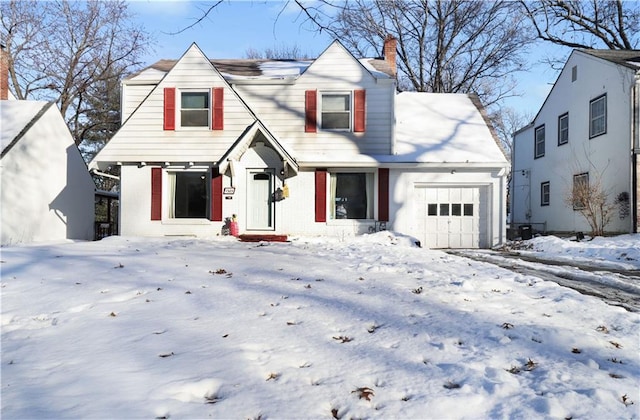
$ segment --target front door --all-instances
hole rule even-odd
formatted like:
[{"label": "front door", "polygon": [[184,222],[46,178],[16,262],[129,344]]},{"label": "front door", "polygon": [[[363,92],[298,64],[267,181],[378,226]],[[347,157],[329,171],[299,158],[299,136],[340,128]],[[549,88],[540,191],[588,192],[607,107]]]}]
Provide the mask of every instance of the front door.
[{"label": "front door", "polygon": [[273,183],[274,179],[273,170],[268,169],[248,170],[247,201],[247,230],[274,230],[274,203],[272,199],[273,191]]}]

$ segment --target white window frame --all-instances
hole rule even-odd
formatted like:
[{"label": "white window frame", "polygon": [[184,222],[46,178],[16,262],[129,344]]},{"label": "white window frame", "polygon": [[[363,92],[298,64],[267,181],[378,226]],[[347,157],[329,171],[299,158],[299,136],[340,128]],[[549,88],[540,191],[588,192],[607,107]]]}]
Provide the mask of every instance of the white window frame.
[{"label": "white window frame", "polygon": [[[563,114],[558,117],[558,146],[566,144],[569,142],[569,112]],[[566,127],[562,128],[562,121],[566,119]],[[562,138],[564,133],[564,136],[567,138]]]},{"label": "white window frame", "polygon": [[[212,101],[212,97],[210,89],[179,89],[177,93],[176,119],[177,123],[175,127],[181,130],[207,130],[211,129]],[[207,111],[207,124],[200,126],[183,126],[182,123],[182,93],[199,93],[207,95],[208,106]]]},{"label": "white window frame", "polygon": [[[363,222],[369,222],[375,220],[376,190],[376,180],[375,171],[371,170],[333,170],[329,172],[328,200],[327,200],[329,207],[329,220],[332,222],[344,223]],[[366,178],[366,193],[367,199],[366,218],[337,218],[336,211],[336,195],[337,175],[339,174],[365,174]]]},{"label": "white window frame", "polygon": [[[606,93],[602,95],[593,99],[589,103],[589,139],[594,138],[598,136],[606,134],[607,130],[607,97]],[[603,110],[602,114],[594,115],[594,106],[601,101],[604,103]],[[603,126],[602,130],[595,132],[594,129],[594,123],[599,120],[603,121],[602,127]]]},{"label": "white window frame", "polygon": [[541,183],[540,192],[540,198],[541,206],[549,206],[550,204],[550,181],[546,181]]},{"label": "white window frame", "polygon": [[[545,125],[543,124],[535,128],[534,133],[534,158],[537,159],[545,156],[545,136],[546,138],[545,129]],[[539,145],[542,149],[543,152],[539,153]],[[541,137],[538,133],[542,133]]]},{"label": "white window frame", "polygon": [[[173,221],[200,221],[209,220],[210,214],[210,209],[211,195],[210,186],[211,172],[210,170],[196,169],[191,170],[173,170],[167,171],[167,200],[168,218]],[[176,186],[176,178],[177,174],[182,174],[185,173],[198,173],[205,176],[205,185],[207,197],[205,207],[205,215],[202,217],[181,217],[179,218],[175,216]]]},{"label": "white window frame", "polygon": [[[319,116],[318,121],[318,128],[324,131],[332,131],[351,132],[353,128],[354,96],[353,91],[319,91],[318,112]],[[338,112],[348,113],[348,127],[344,128],[325,128],[323,122],[323,116],[324,112],[323,108],[324,98],[325,95],[344,95],[348,96],[349,111],[335,111]]]}]

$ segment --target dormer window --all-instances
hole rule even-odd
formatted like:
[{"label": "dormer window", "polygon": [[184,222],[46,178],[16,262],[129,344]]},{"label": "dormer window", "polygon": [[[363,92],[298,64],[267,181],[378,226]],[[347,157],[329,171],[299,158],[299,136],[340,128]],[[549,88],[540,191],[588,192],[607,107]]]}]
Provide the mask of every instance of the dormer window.
[{"label": "dormer window", "polygon": [[172,87],[166,87],[164,93],[163,130],[176,130],[176,128],[209,128],[212,130],[224,130],[224,88],[220,87],[216,87],[211,89],[197,89],[183,90]]},{"label": "dormer window", "polygon": [[350,130],[351,126],[351,93],[321,93],[321,129],[338,130]]},{"label": "dormer window", "polygon": [[209,127],[209,91],[197,92],[182,92],[181,94],[180,125],[182,127]]},{"label": "dormer window", "polygon": [[366,90],[359,90],[340,92],[333,91],[319,92],[315,90],[307,90],[305,93],[305,132],[310,133],[316,133],[319,129],[329,131],[340,131],[365,132],[366,126]]}]

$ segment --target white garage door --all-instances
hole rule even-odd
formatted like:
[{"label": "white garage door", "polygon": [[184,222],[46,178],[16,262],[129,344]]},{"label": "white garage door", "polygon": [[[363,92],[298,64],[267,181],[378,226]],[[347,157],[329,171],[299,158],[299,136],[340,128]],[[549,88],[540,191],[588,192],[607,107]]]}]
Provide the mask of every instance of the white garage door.
[{"label": "white garage door", "polygon": [[430,248],[478,248],[483,246],[487,226],[486,213],[483,206],[486,205],[486,199],[483,195],[484,189],[480,187],[436,188],[427,187],[415,187],[414,204],[417,229],[416,235],[424,246]]}]

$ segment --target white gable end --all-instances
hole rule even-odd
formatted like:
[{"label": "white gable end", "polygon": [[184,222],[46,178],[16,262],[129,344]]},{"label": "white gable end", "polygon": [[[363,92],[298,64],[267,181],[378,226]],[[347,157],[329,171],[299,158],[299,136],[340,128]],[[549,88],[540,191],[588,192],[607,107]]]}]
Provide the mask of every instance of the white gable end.
[{"label": "white gable end", "polygon": [[[121,128],[95,158],[91,166],[96,166],[99,161],[102,167],[109,162],[182,162],[186,161],[215,162],[222,156],[248,126],[256,119],[198,47],[194,43],[130,116]],[[213,130],[209,127],[179,127],[181,92],[210,92],[214,88],[223,88],[224,130]],[[174,130],[164,130],[165,88],[175,89],[175,110],[176,126]],[[213,106],[212,98],[210,98],[209,107]]]}]

